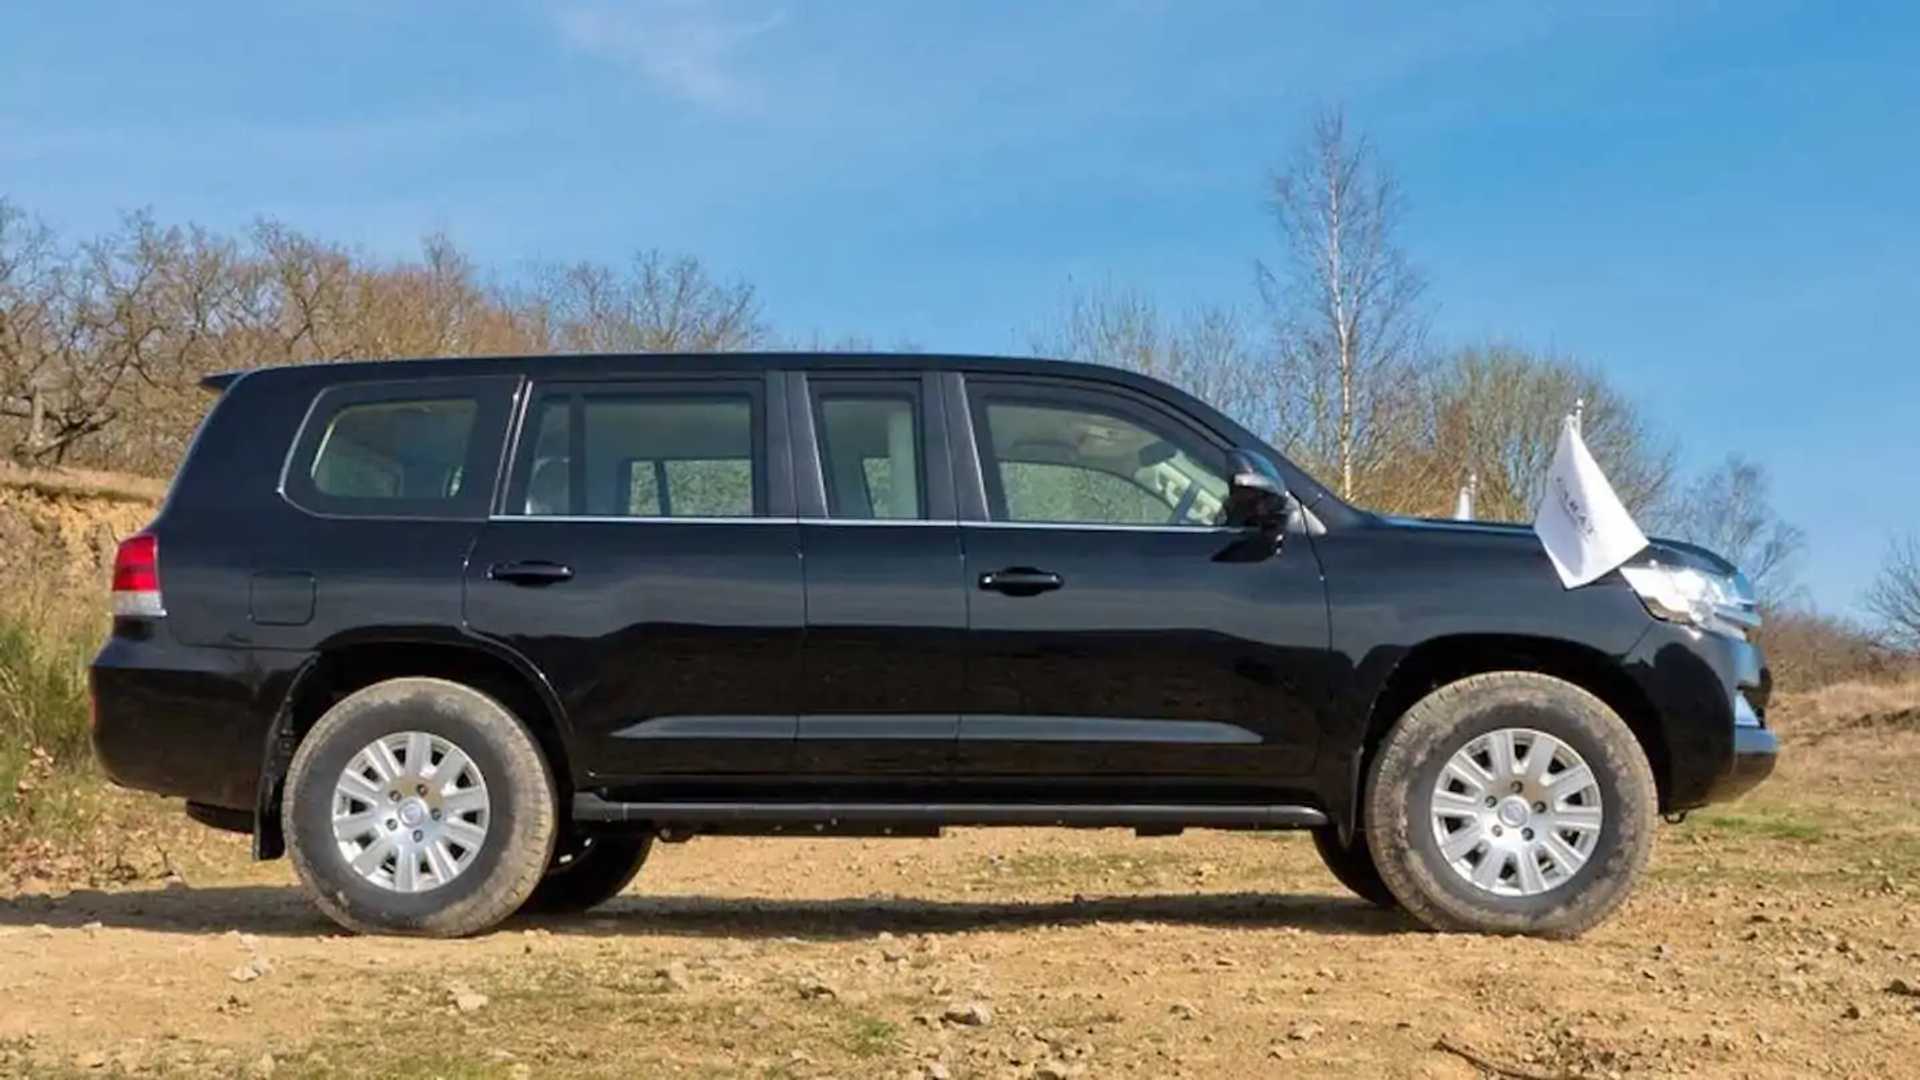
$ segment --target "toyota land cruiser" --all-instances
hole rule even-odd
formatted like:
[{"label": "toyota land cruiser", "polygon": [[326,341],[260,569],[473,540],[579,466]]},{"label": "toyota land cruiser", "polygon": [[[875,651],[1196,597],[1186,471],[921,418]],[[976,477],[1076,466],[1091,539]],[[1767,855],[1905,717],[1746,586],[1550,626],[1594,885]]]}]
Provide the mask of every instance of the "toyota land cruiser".
[{"label": "toyota land cruiser", "polygon": [[319,908],[352,930],[463,936],[521,910],[584,910],[620,892],[658,841],[708,834],[931,836],[947,825],[1310,830],[1331,872],[1358,895],[1440,929],[1568,936],[1589,928],[1622,902],[1647,862],[1658,817],[1740,794],[1770,773],[1775,752],[1752,594],[1734,567],[1697,547],[1658,541],[1616,573],[1567,591],[1527,527],[1389,518],[1348,505],[1219,411],[1157,381],[1101,366],[966,357],[795,354],[430,360],[268,368],[207,380],[219,395],[151,528],[123,542],[113,577],[113,631],[92,668],[95,747],[119,784],[182,797],[197,821],[251,833],[257,858],[287,854]]}]

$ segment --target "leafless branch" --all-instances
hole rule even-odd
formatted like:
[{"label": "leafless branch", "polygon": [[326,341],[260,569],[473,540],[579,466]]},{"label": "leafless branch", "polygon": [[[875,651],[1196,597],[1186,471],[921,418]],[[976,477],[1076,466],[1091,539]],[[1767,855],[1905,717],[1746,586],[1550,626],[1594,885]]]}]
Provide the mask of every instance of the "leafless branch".
[{"label": "leafless branch", "polygon": [[1896,643],[1912,651],[1920,652],[1920,534],[1908,534],[1891,541],[1879,574],[1865,596],[1865,607],[1884,624]]}]

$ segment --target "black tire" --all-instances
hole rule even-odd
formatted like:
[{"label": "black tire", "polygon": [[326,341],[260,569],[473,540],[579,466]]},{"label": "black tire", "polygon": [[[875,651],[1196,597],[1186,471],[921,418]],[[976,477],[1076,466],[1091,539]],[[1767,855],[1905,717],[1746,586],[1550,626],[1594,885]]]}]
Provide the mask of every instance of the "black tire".
[{"label": "black tire", "polygon": [[639,872],[647,858],[653,842],[651,834],[582,837],[576,840],[557,859],[520,910],[529,914],[566,914],[584,912],[608,901],[620,894]]},{"label": "black tire", "polygon": [[1355,831],[1351,844],[1341,844],[1337,828],[1325,827],[1312,830],[1314,845],[1327,868],[1340,883],[1360,898],[1382,908],[1390,909],[1399,908],[1399,902],[1381,877],[1374,863],[1364,830]]},{"label": "black tire", "polygon": [[[551,862],[557,827],[554,781],[538,744],[516,717],[493,698],[459,683],[429,678],[398,678],[364,688],[338,702],[322,716],[302,742],[289,769],[282,810],[284,830],[295,871],[319,908],[339,925],[358,932],[455,937],[485,932],[517,911],[531,895]],[[384,736],[417,731],[451,743],[467,756],[483,778],[486,796],[485,833],[466,865],[442,884],[416,892],[395,891],[355,872],[334,835],[335,788],[355,756]]]},{"label": "black tire", "polygon": [[[1647,757],[1628,725],[1601,700],[1571,683],[1533,672],[1497,672],[1470,677],[1440,688],[1413,705],[1388,734],[1373,761],[1365,796],[1368,838],[1380,876],[1408,912],[1431,929],[1566,938],[1579,935],[1611,914],[1629,895],[1649,860],[1657,821],[1657,792]],[[1478,887],[1444,857],[1432,810],[1435,788],[1452,754],[1501,729],[1526,729],[1550,735],[1583,758],[1593,777],[1604,813],[1581,866],[1555,885],[1530,895],[1504,895]]]}]

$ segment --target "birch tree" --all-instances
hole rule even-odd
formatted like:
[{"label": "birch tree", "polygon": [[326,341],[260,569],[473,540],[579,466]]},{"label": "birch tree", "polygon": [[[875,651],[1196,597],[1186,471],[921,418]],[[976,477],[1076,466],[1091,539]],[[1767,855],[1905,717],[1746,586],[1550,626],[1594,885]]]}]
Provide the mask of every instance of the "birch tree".
[{"label": "birch tree", "polygon": [[1343,498],[1367,500],[1375,474],[1418,437],[1417,360],[1425,339],[1424,281],[1395,240],[1404,206],[1396,181],[1367,138],[1352,129],[1342,109],[1320,111],[1298,151],[1272,176],[1269,205],[1283,245],[1278,263],[1258,267],[1259,284],[1274,323],[1280,440],[1291,455],[1330,473]]},{"label": "birch tree", "polygon": [[1746,573],[1762,603],[1770,608],[1779,606],[1793,592],[1795,564],[1806,543],[1805,531],[1781,518],[1772,505],[1770,476],[1762,465],[1736,454],[1684,487],[1672,508],[1656,520],[1678,537],[1701,545],[1731,560]]}]

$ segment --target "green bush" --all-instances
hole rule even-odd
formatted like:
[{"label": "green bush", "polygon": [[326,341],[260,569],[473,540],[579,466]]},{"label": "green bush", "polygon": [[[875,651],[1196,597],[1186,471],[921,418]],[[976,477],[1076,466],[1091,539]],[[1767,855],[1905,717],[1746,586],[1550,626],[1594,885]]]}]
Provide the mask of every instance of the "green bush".
[{"label": "green bush", "polygon": [[0,815],[11,811],[22,793],[21,784],[37,782],[35,774],[55,770],[89,770],[91,766],[87,666],[100,641],[97,630],[84,621],[33,617],[20,612],[0,611]]}]

